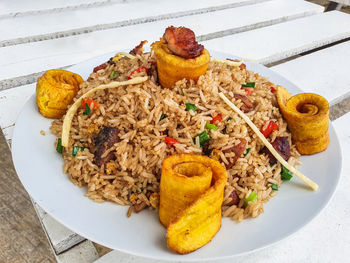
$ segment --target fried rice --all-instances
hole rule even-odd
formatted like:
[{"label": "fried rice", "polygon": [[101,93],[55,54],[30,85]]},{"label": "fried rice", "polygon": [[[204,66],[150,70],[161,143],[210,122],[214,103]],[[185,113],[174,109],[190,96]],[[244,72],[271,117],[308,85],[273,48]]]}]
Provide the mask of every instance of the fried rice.
[{"label": "fried rice", "polygon": [[[75,185],[88,187],[86,196],[97,202],[112,201],[120,205],[131,205],[138,211],[145,207],[157,207],[162,162],[165,157],[177,153],[190,153],[205,154],[195,137],[206,129],[211,138],[209,151],[214,149],[221,150],[219,160],[225,167],[235,155],[224,150],[240,143],[242,138],[247,141],[246,149],[251,149],[240,156],[231,168],[227,169],[228,175],[222,208],[223,216],[239,221],[251,217],[256,217],[263,212],[263,205],[277,193],[271,186],[281,186],[281,165],[278,163],[271,166],[268,157],[259,152],[264,146],[247,124],[221,100],[218,93],[222,92],[239,107],[243,105],[242,101],[234,98],[234,94],[246,95],[246,90],[242,88],[242,83],[255,82],[255,86],[249,98],[254,105],[254,109],[246,113],[258,128],[262,127],[267,121],[272,120],[277,123],[279,128],[268,138],[272,143],[277,136],[287,136],[291,147],[291,156],[287,162],[297,166],[299,154],[292,143],[290,134],[280,112],[272,89],[275,85],[265,78],[242,67],[228,65],[212,61],[205,75],[201,76],[197,82],[186,80],[178,81],[171,90],[162,88],[157,82],[156,63],[152,52],[131,59],[126,57],[108,61],[105,68],[91,74],[87,81],[82,84],[76,98],[80,97],[89,90],[101,84],[105,84],[115,80],[119,81],[145,74],[149,74],[149,80],[140,84],[98,91],[90,97],[99,104],[99,109],[94,109],[90,115],[83,115],[84,109],[79,109],[73,118],[69,144],[63,151],[64,171]],[[108,149],[108,153],[113,153],[116,158],[100,167],[96,165],[93,154],[89,148],[97,131],[103,126],[118,127],[120,140]],[[207,130],[205,126],[218,114],[222,114],[222,120],[216,123],[218,130]],[[51,130],[57,137],[61,137],[62,119],[52,122]],[[257,200],[246,203],[244,199],[248,197],[254,190],[257,194]],[[170,137],[180,142],[171,146],[165,142],[165,137]],[[186,110],[186,103],[192,103],[198,108],[194,111]],[[76,156],[72,156],[73,145],[81,147]],[[233,190],[238,201],[232,204]],[[135,70],[143,66],[149,70],[146,71]]]}]

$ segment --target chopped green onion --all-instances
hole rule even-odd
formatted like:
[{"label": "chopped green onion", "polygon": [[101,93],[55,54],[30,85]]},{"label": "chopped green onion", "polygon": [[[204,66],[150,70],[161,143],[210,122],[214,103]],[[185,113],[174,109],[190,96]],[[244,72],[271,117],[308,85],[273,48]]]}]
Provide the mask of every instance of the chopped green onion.
[{"label": "chopped green onion", "polygon": [[159,120],[162,120],[168,116],[164,114],[162,114]]},{"label": "chopped green onion", "polygon": [[277,191],[278,191],[278,185],[276,184],[272,184],[271,186],[272,190]]},{"label": "chopped green onion", "polygon": [[205,143],[211,139],[212,138],[208,135],[207,131],[203,131],[203,132],[195,136],[194,141],[195,144],[195,140],[198,135],[199,138],[200,146],[202,147]]},{"label": "chopped green onion", "polygon": [[250,195],[246,198],[244,200],[247,205],[249,202],[257,200],[257,194],[255,190],[253,190]]},{"label": "chopped green onion", "polygon": [[85,105],[85,112],[84,110],[83,115],[90,115],[91,113],[91,109],[87,103]]},{"label": "chopped green onion", "polygon": [[249,82],[245,84],[242,84],[242,87],[250,87],[255,88],[255,82]]},{"label": "chopped green onion", "polygon": [[289,181],[293,176],[293,175],[288,169],[283,166],[282,165],[282,169],[281,176],[282,180],[287,180]]},{"label": "chopped green onion", "polygon": [[230,117],[226,120],[229,121],[233,119],[234,118]]},{"label": "chopped green onion", "polygon": [[251,149],[252,148],[247,148],[244,154],[244,156],[247,156]]},{"label": "chopped green onion", "polygon": [[206,123],[205,128],[206,128],[210,130],[218,130],[218,127],[214,124]]},{"label": "chopped green onion", "polygon": [[193,104],[189,103],[184,104],[186,105],[186,110],[190,111],[191,110],[196,111],[197,107]]},{"label": "chopped green onion", "polygon": [[117,76],[117,72],[116,71],[112,71],[110,75],[110,76],[111,79],[115,79]]},{"label": "chopped green onion", "polygon": [[83,151],[85,148],[83,147],[77,146],[73,146],[72,152],[72,156],[76,156],[79,150]]},{"label": "chopped green onion", "polygon": [[182,93],[182,96],[186,96],[185,95],[184,89],[181,89]]},{"label": "chopped green onion", "polygon": [[61,154],[62,154],[63,150],[62,142],[61,138],[58,138],[57,142],[56,151]]}]

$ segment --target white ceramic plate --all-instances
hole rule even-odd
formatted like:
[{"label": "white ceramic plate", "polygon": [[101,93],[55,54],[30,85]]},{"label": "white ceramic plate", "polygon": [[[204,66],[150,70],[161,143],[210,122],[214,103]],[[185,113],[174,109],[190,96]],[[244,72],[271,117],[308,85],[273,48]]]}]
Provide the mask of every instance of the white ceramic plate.
[{"label": "white ceramic plate", "polygon": [[[198,250],[187,255],[178,255],[169,250],[166,245],[165,230],[159,222],[157,214],[151,211],[143,211],[139,214],[133,214],[130,219],[126,217],[127,207],[123,207],[110,202],[96,203],[84,196],[86,189],[77,187],[70,182],[67,175],[62,172],[63,160],[54,147],[55,137],[48,131],[52,120],[43,117],[38,113],[34,94],[25,105],[16,123],[12,143],[12,149],[13,161],[19,177],[24,186],[33,199],[48,213],[64,225],[84,237],[105,246],[132,254],[156,259],[190,261],[199,260],[211,260],[239,255],[265,247],[285,238],[296,232],[312,220],[327,204],[331,198],[339,181],[341,168],[341,152],[337,136],[331,124],[329,128],[330,144],[327,150],[321,153],[310,156],[301,157],[302,164],[299,168],[303,173],[319,184],[319,188],[317,192],[312,191],[296,178],[284,183],[276,196],[267,203],[264,208],[264,213],[255,219],[250,219],[237,223],[227,218],[223,219],[221,229],[209,244]],[[246,62],[247,68],[268,78],[274,83],[284,86],[293,94],[302,92],[299,88],[284,78],[265,67],[251,62]],[[77,73],[86,79],[94,67],[108,60],[114,54],[107,54],[73,66],[69,70]],[[220,58],[236,58],[231,55],[211,51],[212,56]],[[40,135],[40,130],[45,130],[46,136]]]}]

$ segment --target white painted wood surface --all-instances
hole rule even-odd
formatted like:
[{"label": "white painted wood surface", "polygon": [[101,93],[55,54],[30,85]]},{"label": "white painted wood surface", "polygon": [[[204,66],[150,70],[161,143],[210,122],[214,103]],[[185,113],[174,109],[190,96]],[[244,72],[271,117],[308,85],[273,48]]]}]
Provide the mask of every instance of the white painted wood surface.
[{"label": "white painted wood surface", "polygon": [[271,68],[278,73],[284,76],[298,86],[305,92],[315,92],[327,98],[331,105],[333,105],[341,100],[342,98],[350,96],[350,41],[349,41],[312,53],[273,67]]},{"label": "white painted wood surface", "polygon": [[[55,256],[58,262],[59,263],[91,263],[96,261],[99,257],[99,256],[92,242],[88,240],[86,240],[78,245],[63,253]],[[114,262],[121,262],[117,259],[116,258]]]},{"label": "white painted wood surface", "polygon": [[[295,18],[322,12],[323,8],[319,6],[302,1],[279,1],[268,2],[250,6],[246,6],[208,13],[136,25],[94,32],[86,34],[57,39],[11,46],[0,48],[0,55],[3,59],[0,62],[0,80],[7,79],[43,71],[49,68],[56,68],[74,64],[92,57],[109,52],[132,47],[139,43],[140,40],[147,39],[151,42],[157,40],[162,34],[167,26],[172,25],[178,26],[181,25],[190,27],[195,31],[197,35],[205,35],[212,34],[220,37],[222,31],[229,31],[232,33],[243,31],[255,28],[259,26],[280,22]],[[260,48],[259,41],[252,41],[249,39],[242,39],[238,45],[246,46],[249,43],[241,43],[247,41],[255,43],[254,50],[261,55],[265,53],[264,49]],[[283,46],[274,47],[275,49],[269,51],[277,53],[283,50]],[[211,45],[210,47],[214,49],[220,50],[220,45]],[[230,49],[230,53],[241,55],[234,49]],[[235,39],[226,42],[230,45],[236,43]],[[307,39],[312,42],[312,35]],[[214,23],[211,21],[220,21],[220,23]],[[337,31],[342,33],[342,28]],[[323,23],[328,23],[327,19]],[[247,53],[251,47],[245,51]],[[225,37],[223,41],[227,41]]]},{"label": "white painted wood surface", "polygon": [[[228,6],[236,7],[240,5],[251,4],[259,0],[225,0],[208,1],[186,0],[169,1],[157,0],[140,0],[138,1],[125,4],[119,3],[111,3],[107,5],[96,6],[95,8],[85,8],[74,10],[69,9],[65,12],[35,14],[35,16],[23,16],[5,19],[0,20],[0,28],[2,28],[2,33],[0,36],[0,45],[3,40],[8,40],[52,33],[64,34],[65,31],[72,31],[76,32],[80,29],[85,30],[100,28],[105,24],[118,23],[121,25],[137,23],[161,19],[164,14],[163,19],[176,15],[186,14],[193,14],[193,12],[206,12]],[[34,27],[28,27],[28,23],[36,25]],[[142,20],[133,21],[142,18]]]},{"label": "white painted wood surface", "polygon": [[56,11],[63,11],[67,9],[80,8],[92,6],[111,2],[111,0],[67,0],[63,1],[59,0],[49,0],[51,1],[43,0],[28,1],[26,0],[15,0],[17,1],[9,0],[2,0],[0,3],[0,18],[13,17],[25,15],[29,15],[38,13],[43,12]]},{"label": "white painted wood surface", "polygon": [[350,37],[350,15],[336,11],[329,12],[303,18],[250,31],[218,39],[209,40],[205,43],[207,48],[216,49],[225,52],[236,54],[244,58],[252,59],[264,64],[270,63],[299,54],[306,51],[340,40]]}]

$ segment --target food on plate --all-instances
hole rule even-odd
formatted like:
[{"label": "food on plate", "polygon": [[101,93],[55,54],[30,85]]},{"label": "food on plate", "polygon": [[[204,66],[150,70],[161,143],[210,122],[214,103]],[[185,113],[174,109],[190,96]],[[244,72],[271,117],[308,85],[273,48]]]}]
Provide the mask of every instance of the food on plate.
[{"label": "food on plate", "polygon": [[162,87],[167,88],[171,88],[176,82],[185,78],[197,81],[200,76],[206,73],[209,64],[210,58],[209,52],[201,45],[196,42],[194,31],[184,27],[175,27],[171,26],[166,29],[162,39],[152,44],[152,50],[155,55],[157,64],[159,81]]},{"label": "food on plate", "polygon": [[208,157],[197,154],[175,154],[164,159],[162,166],[160,189],[160,194],[159,217],[161,222],[167,229],[167,241],[169,248],[178,253],[183,254],[189,253],[201,247],[210,241],[219,230],[221,225],[221,209],[223,198],[224,189],[227,179],[227,173],[225,168],[219,162]]},{"label": "food on plate", "polygon": [[329,135],[328,131],[329,121],[329,105],[326,99],[319,95],[311,93],[304,93],[293,96],[284,88],[279,86],[277,89],[277,100],[282,113],[288,124],[288,127],[292,134],[292,138],[300,154],[311,155],[323,151],[328,147],[329,141]]},{"label": "food on plate", "polygon": [[[224,192],[222,208],[222,215],[238,221],[251,217],[256,217],[263,212],[263,206],[273,196],[282,183],[282,165],[278,162],[270,166],[271,156],[261,151],[265,146],[241,117],[228,106],[219,96],[220,90],[239,108],[244,108],[245,102],[239,95],[248,97],[250,111],[246,113],[252,121],[259,129],[263,128],[268,120],[272,121],[279,127],[266,133],[267,140],[272,143],[279,137],[287,137],[290,155],[288,162],[292,166],[299,164],[299,154],[291,140],[291,135],[277,105],[276,94],[271,88],[271,82],[265,78],[240,66],[239,62],[211,61],[206,72],[198,78],[197,82],[190,79],[183,79],[175,83],[171,89],[162,88],[157,82],[156,56],[153,51],[136,56],[125,53],[119,54],[105,63],[105,67],[91,73],[90,77],[82,84],[64,119],[53,122],[51,131],[58,136],[57,145],[64,160],[64,172],[70,175],[70,179],[74,184],[87,187],[87,196],[98,203],[107,200],[132,207],[133,211],[138,212],[146,208],[157,208],[162,162],[165,158],[174,154],[192,153],[209,156],[217,160],[227,169],[228,177]],[[89,114],[84,114],[86,107],[82,107],[82,99],[86,100],[87,105],[94,105]],[[115,81],[125,83],[115,85]],[[247,90],[253,90],[248,95]]]},{"label": "food on plate", "polygon": [[[276,194],[284,180],[291,180],[294,174],[315,190],[319,186],[293,167],[299,164],[299,155],[278,105],[277,86],[258,74],[250,71],[241,61],[210,59],[207,51],[195,41],[194,33],[190,29],[169,27],[161,40],[153,44],[151,52],[142,53],[144,40],[130,53],[119,53],[104,63],[94,67],[89,77],[80,87],[64,117],[52,122],[51,131],[57,136],[56,149],[64,159],[64,172],[69,174],[71,182],[79,186],[87,186],[87,197],[97,202],[108,200],[129,207],[127,216],[147,208],[159,210],[160,221],[167,227],[168,247],[179,253],[189,253],[210,241],[221,225],[221,215],[239,222],[246,218],[259,216],[263,211],[264,204]],[[198,232],[204,233],[200,238]]]},{"label": "food on plate", "polygon": [[140,55],[142,54],[144,50],[143,46],[149,41],[145,40],[143,41],[141,41],[139,45],[138,45],[133,49],[130,51],[131,56],[132,55]]},{"label": "food on plate", "polygon": [[38,78],[36,89],[36,101],[39,111],[44,117],[49,118],[60,118],[66,113],[67,107],[72,101],[79,89],[79,85],[85,81],[77,74],[64,70],[47,70],[42,76]]},{"label": "food on plate", "polygon": [[[286,160],[288,160],[290,156],[289,147],[289,143],[286,137],[276,137],[275,140],[279,139],[275,145],[273,145],[266,139],[264,135],[255,125],[249,118],[247,115],[246,115],[237,107],[230,101],[227,98],[221,91],[219,95],[234,111],[238,113],[256,134],[263,143],[270,153],[271,154],[267,156],[272,156],[271,155],[279,161],[282,166],[282,170],[281,177],[283,180],[283,171],[285,170],[294,174],[307,184],[309,185],[309,187],[316,191],[318,189],[318,185],[299,171],[289,164]],[[263,152],[263,148],[261,152]],[[279,152],[276,151],[281,151]],[[271,165],[271,160],[270,163]]]},{"label": "food on plate", "polygon": [[[87,99],[85,99],[97,91],[107,89],[114,88],[122,86],[138,84],[143,82],[147,80],[147,77],[138,77],[125,81],[117,82],[119,81],[114,81],[107,84],[103,84],[98,86],[91,89],[85,93],[74,102],[69,108],[63,120],[62,133],[62,146],[67,147],[69,142],[69,134],[71,126],[72,119],[78,109],[80,105],[84,105],[82,114],[87,116],[91,115],[91,103],[90,106],[83,102]],[[95,106],[99,104],[95,102]],[[87,109],[90,109],[90,110],[87,111]]]}]

